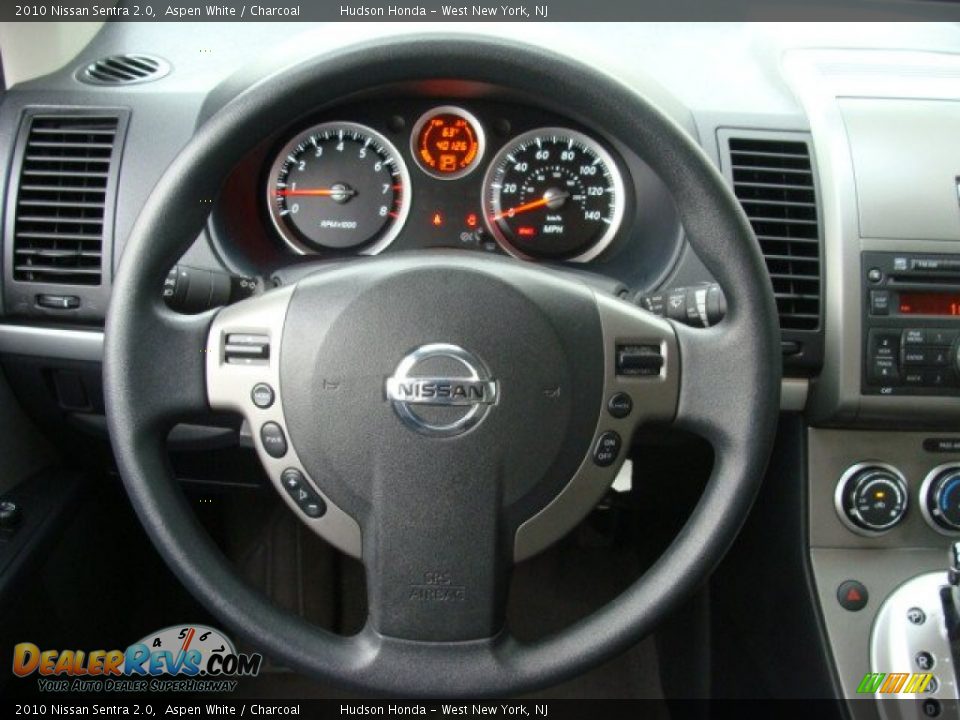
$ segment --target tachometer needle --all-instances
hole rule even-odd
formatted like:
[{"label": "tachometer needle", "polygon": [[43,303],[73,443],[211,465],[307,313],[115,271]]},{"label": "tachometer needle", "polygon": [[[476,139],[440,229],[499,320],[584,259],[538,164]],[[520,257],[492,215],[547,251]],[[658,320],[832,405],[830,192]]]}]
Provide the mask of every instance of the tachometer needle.
[{"label": "tachometer needle", "polygon": [[569,193],[551,189],[546,192],[543,197],[529,202],[500,212],[491,216],[491,221],[496,221],[506,217],[513,217],[518,214],[546,206],[555,207],[560,202],[569,197]]},{"label": "tachometer needle", "polygon": [[290,196],[318,196],[322,197],[339,196],[343,195],[348,196],[356,195],[356,191],[351,189],[337,188],[310,188],[308,189],[280,189],[276,191],[276,195],[285,197]]}]

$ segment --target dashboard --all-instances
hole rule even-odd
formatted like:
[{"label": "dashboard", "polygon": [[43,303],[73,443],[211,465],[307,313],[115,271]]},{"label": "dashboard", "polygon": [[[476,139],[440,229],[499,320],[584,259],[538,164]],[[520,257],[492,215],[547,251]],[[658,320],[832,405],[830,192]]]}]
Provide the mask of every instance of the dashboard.
[{"label": "dashboard", "polygon": [[323,260],[417,249],[449,248],[505,255],[610,275],[634,292],[654,288],[676,261],[682,246],[682,232],[675,208],[661,181],[641,159],[596,127],[537,105],[510,99],[508,91],[462,84],[450,86],[446,93],[427,88],[402,92],[380,90],[373,97],[337,106],[287,126],[242,159],[228,180],[211,220],[212,234],[220,252],[249,274],[304,260]]}]

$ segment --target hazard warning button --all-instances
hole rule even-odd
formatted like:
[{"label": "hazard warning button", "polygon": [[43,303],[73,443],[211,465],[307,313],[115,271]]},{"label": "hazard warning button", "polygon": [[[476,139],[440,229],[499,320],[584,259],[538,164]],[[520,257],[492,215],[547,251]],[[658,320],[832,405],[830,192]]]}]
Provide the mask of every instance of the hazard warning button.
[{"label": "hazard warning button", "polygon": [[837,592],[837,597],[840,604],[844,609],[853,612],[858,611],[865,607],[868,601],[868,592],[865,586],[857,580],[847,580],[839,585]]}]

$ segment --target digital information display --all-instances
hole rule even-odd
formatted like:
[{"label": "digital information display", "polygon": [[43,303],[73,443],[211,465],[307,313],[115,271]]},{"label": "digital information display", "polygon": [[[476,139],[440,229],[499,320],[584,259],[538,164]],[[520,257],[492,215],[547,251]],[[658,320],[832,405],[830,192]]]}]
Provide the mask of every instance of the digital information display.
[{"label": "digital information display", "polygon": [[457,107],[441,107],[433,109],[420,118],[414,127],[411,140],[413,154],[421,168],[429,175],[442,179],[454,179],[465,176],[476,167],[484,151],[484,135],[478,121],[469,113]]},{"label": "digital information display", "polygon": [[899,296],[899,313],[907,315],[958,316],[960,316],[960,293],[936,292],[902,292]]}]

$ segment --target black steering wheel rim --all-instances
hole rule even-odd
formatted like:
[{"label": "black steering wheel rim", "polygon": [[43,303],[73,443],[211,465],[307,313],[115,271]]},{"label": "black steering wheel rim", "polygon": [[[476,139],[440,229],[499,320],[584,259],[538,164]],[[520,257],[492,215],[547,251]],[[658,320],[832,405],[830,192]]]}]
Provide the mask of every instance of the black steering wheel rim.
[{"label": "black steering wheel rim", "polygon": [[[779,409],[780,355],[776,310],[763,259],[746,218],[714,166],[686,132],[632,90],[608,76],[547,50],[481,38],[427,35],[356,46],[312,59],[256,84],[226,105],[200,128],[165,173],[145,205],[124,249],[107,320],[104,371],[106,405],[115,456],[132,504],[155,545],[186,587],[233,631],[295,669],[364,692],[422,695],[509,694],[556,682],[626,649],[652,630],[660,619],[704,580],[732,542],[749,511],[769,457]],[[144,411],[151,402],[203,413],[203,355],[194,341],[209,325],[213,313],[188,319],[169,312],[159,298],[163,277],[201,231],[221,183],[242,151],[253,147],[287,118],[304,116],[335,99],[366,89],[372,76],[384,84],[452,77],[506,86],[521,93],[564,98],[571,114],[602,118],[604,130],[621,139],[656,171],[673,194],[690,244],[727,293],[728,313],[722,324],[706,331],[675,327],[683,368],[711,369],[683,375],[676,423],[710,440],[716,457],[713,474],[687,524],[658,561],[622,595],[594,614],[554,636],[524,646],[505,636],[483,641],[435,644],[384,638],[369,630],[349,639],[333,635],[271,605],[263,595],[242,581],[193,515],[168,468],[163,432],[176,418],[159,407]],[[165,347],[162,358],[150,350]]]}]

